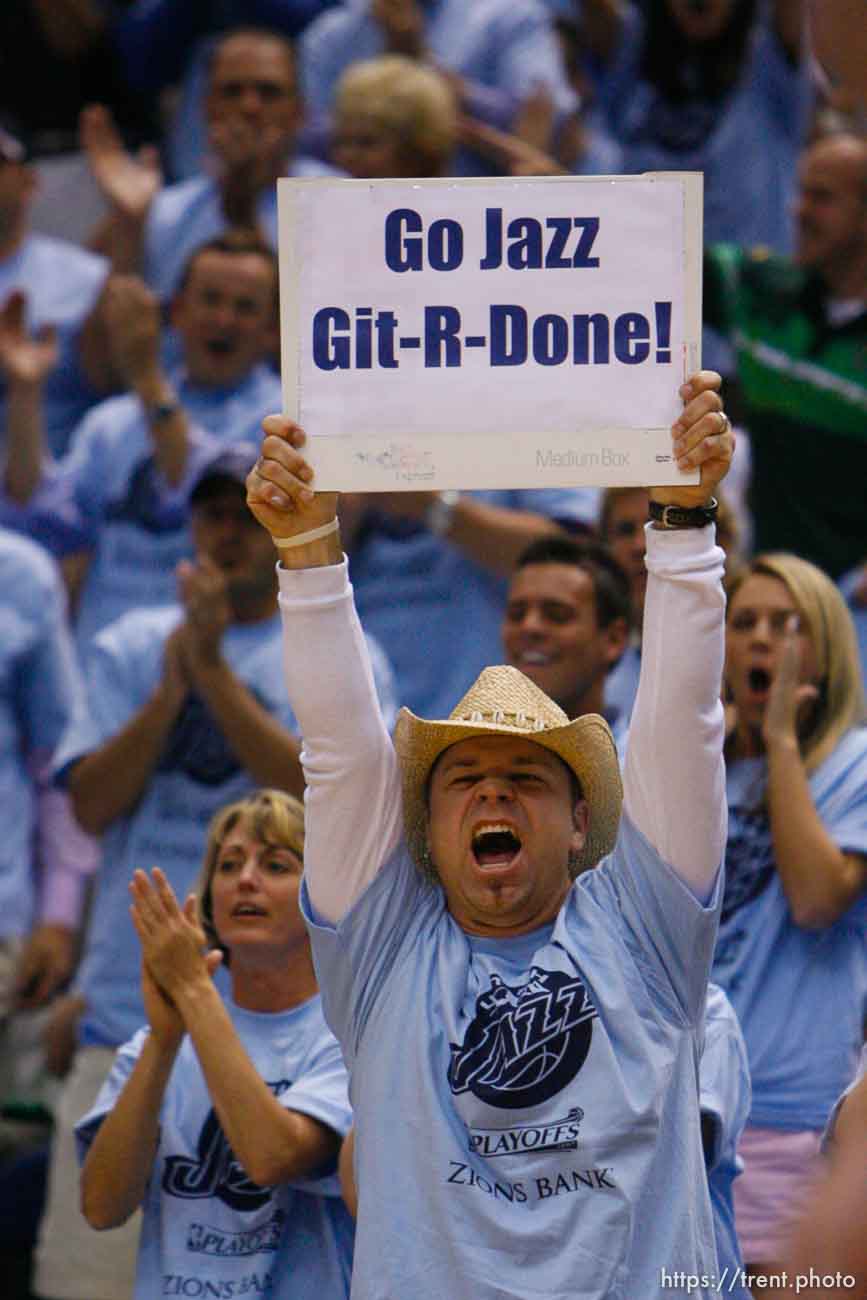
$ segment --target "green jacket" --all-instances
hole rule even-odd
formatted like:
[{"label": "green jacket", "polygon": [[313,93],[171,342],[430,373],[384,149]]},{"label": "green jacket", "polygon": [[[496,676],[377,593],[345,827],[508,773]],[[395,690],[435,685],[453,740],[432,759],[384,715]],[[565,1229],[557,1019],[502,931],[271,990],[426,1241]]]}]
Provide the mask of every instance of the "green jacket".
[{"label": "green jacket", "polygon": [[728,245],[714,245],[705,253],[704,320],[727,336],[736,351],[738,379],[744,402],[744,422],[750,434],[753,464],[751,493],[756,551],[790,550],[814,562],[835,577],[867,559],[867,311],[836,327],[827,318],[823,288],[818,279],[786,259]]}]

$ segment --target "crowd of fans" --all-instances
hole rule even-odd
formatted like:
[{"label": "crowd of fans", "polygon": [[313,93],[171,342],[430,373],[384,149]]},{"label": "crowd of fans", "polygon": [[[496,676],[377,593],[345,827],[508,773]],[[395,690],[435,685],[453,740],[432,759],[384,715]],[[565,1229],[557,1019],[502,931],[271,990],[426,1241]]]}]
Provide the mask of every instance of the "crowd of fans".
[{"label": "crowd of fans", "polygon": [[[209,1295],[193,1262],[238,1252],[233,1294],[348,1296],[353,1234],[335,1164],[352,1121],[341,1060],[322,1018],[297,898],[303,849],[301,736],[284,688],[274,548],[244,501],[266,414],[279,410],[276,191],[277,177],[578,176],[679,169],[704,173],[704,363],[720,372],[739,447],[717,518],[729,596],[723,681],[729,814],[725,886],[697,1091],[719,1262],[766,1278],[761,1294],[779,1294],[797,1223],[834,1151],[865,1141],[867,1114],[856,1080],[867,1016],[867,96],[821,71],[804,0],[23,0],[0,13],[0,628],[0,1266],[9,1300],[127,1300],[134,1292],[138,1249],[151,1278],[134,1295]],[[641,666],[648,493],[631,488],[346,494],[339,503],[342,536],[383,713],[443,718],[485,666],[508,661],[573,717],[601,713],[624,757]],[[293,922],[268,940],[245,934],[243,892],[258,907],[291,910]],[[264,1161],[248,1129],[241,1083],[250,1090],[275,1157]],[[128,1179],[112,1176],[114,1143],[136,1148]],[[204,860],[203,913],[183,908]],[[355,1195],[346,1142],[340,1168],[348,1205]],[[219,1015],[206,997],[215,986],[230,1010]],[[183,1215],[159,1199],[171,1182]],[[223,1049],[195,1017],[221,1026]],[[839,33],[826,34],[845,67]],[[223,959],[201,957],[205,937]]]}]

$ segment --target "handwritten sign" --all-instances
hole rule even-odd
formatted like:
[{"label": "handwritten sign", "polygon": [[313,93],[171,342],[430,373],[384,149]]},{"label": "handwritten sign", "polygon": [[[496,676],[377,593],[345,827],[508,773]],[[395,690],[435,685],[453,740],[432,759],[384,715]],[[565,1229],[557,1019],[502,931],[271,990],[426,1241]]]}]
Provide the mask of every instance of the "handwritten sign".
[{"label": "handwritten sign", "polygon": [[700,319],[701,178],[694,173],[663,173],[632,177],[485,179],[426,181],[281,180],[278,184],[284,410],[311,434],[310,455],[321,488],[364,490],[694,482],[672,464],[669,429],[680,408],[677,387],[699,363]]}]

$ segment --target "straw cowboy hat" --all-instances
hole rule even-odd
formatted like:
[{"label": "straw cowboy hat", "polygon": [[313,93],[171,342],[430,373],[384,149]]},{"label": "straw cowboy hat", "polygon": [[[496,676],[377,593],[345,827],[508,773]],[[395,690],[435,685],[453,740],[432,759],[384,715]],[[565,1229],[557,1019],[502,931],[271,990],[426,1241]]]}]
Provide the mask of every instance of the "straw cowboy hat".
[{"label": "straw cowboy hat", "polygon": [[449,747],[467,738],[485,735],[523,737],[558,755],[576,776],[589,807],[589,829],[586,842],[574,862],[578,870],[593,866],[612,849],[616,838],[622,803],[622,787],[619,762],[610,728],[603,718],[592,713],[573,720],[525,675],[512,666],[486,667],[446,720],[427,721],[402,708],[395,727],[394,741],[401,767],[405,831],[410,849],[417,863],[424,863],[427,838],[427,783],[436,760]]}]

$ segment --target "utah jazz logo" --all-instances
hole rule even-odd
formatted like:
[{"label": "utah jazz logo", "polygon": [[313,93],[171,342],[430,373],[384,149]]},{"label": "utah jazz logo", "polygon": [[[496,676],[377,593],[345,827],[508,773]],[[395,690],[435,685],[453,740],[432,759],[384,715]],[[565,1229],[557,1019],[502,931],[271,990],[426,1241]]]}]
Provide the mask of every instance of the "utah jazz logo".
[{"label": "utah jazz logo", "polygon": [[774,852],[767,812],[761,809],[754,812],[733,809],[730,815],[730,831],[726,850],[725,869],[725,886],[720,923],[725,924],[733,914],[758,897],[771,883],[775,875]]},{"label": "utah jazz logo", "polygon": [[[163,1189],[167,1194],[184,1199],[198,1199],[214,1197],[233,1209],[244,1212],[251,1212],[268,1203],[271,1198],[271,1190],[262,1188],[251,1180],[237,1160],[222,1131],[215,1110],[210,1110],[202,1127],[197,1144],[198,1159],[186,1156],[167,1156],[162,1183]],[[277,1097],[290,1086],[288,1080],[267,1084]]]},{"label": "utah jazz logo", "polygon": [[505,1109],[530,1107],[546,1102],[570,1082],[582,1067],[591,1043],[592,1021],[597,1015],[582,981],[575,975],[532,968],[525,983],[515,988],[505,985],[499,977],[492,974],[490,988],[477,999],[475,1016],[467,1031],[462,1045],[452,1044],[448,1081],[454,1094],[470,1091],[486,1104]]},{"label": "utah jazz logo", "polygon": [[167,1156],[163,1178],[163,1189],[167,1194],[185,1199],[217,1198],[232,1209],[249,1212],[266,1204],[271,1199],[271,1192],[252,1182],[236,1159],[220,1127],[216,1114],[212,1109],[203,1125],[198,1142],[198,1160],[182,1156]]}]

